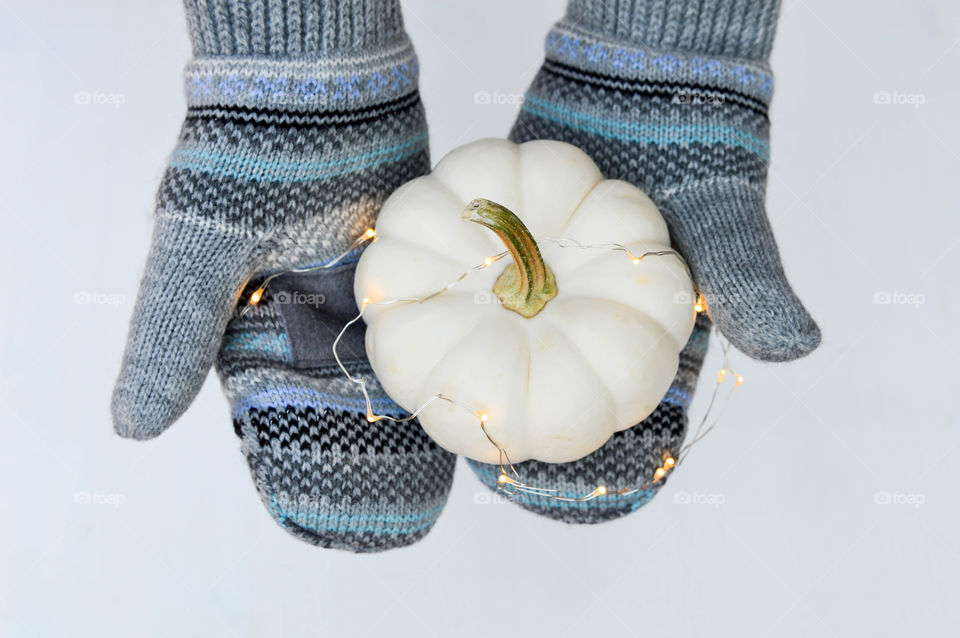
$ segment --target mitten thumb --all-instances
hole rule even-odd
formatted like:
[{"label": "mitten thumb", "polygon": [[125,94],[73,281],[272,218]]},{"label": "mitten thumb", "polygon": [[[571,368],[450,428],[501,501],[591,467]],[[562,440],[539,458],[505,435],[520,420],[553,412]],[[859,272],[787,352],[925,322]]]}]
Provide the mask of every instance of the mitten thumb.
[{"label": "mitten thumb", "polygon": [[687,262],[706,301],[710,316],[733,345],[753,358],[768,361],[787,361],[802,357],[817,347],[821,339],[819,328],[800,301],[785,277],[778,250],[765,211],[763,189],[738,180],[717,180],[713,182],[671,189],[654,197],[668,222],[674,241]]},{"label": "mitten thumb", "polygon": [[223,226],[214,221],[158,211],[152,242],[132,318],[121,370],[113,393],[112,412],[115,429],[121,436],[138,439],[149,439],[161,433],[184,412],[199,391],[212,364],[241,288],[250,275],[253,238],[236,229]]}]

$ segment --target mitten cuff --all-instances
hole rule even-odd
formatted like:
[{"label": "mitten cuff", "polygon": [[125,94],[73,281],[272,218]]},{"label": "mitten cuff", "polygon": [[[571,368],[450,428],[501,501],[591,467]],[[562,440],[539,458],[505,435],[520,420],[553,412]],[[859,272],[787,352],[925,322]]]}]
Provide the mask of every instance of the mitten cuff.
[{"label": "mitten cuff", "polygon": [[701,100],[716,101],[746,101],[761,110],[765,109],[773,94],[773,77],[767,61],[775,29],[779,0],[570,0],[566,15],[551,31],[546,42],[546,68],[577,81],[600,85],[612,89],[622,88],[622,82],[651,91],[673,92],[678,103]]},{"label": "mitten cuff", "polygon": [[770,55],[781,0],[570,0],[562,25],[608,40],[636,47],[725,57],[757,62],[765,61]]},{"label": "mitten cuff", "polygon": [[305,112],[353,111],[405,98],[416,92],[418,77],[417,59],[412,45],[405,32],[398,0],[185,0],[195,56],[185,70],[185,92],[190,108],[227,107]]},{"label": "mitten cuff", "polygon": [[363,53],[375,56],[379,50],[392,48],[406,39],[399,0],[184,0],[194,56],[198,58],[214,56],[265,57],[276,59],[297,59],[306,60],[331,59]]}]

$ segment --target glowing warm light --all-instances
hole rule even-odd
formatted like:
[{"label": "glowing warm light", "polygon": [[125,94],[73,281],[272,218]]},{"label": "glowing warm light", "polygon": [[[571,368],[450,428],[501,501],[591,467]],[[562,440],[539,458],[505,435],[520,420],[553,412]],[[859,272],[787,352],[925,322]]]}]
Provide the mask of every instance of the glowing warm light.
[{"label": "glowing warm light", "polygon": [[[648,488],[662,479],[684,459],[690,443],[678,450],[679,460],[664,453],[663,464],[654,471],[654,479],[641,486],[634,487],[597,485],[593,491],[578,497],[550,493],[556,491],[524,483],[520,475],[514,470],[506,451],[487,432],[485,426],[489,419],[488,414],[449,397],[438,394],[432,397],[409,417],[400,418],[384,415],[376,415],[369,408],[365,416],[368,423],[374,423],[382,420],[403,423],[413,420],[420,411],[433,400],[438,399],[457,405],[478,418],[487,437],[500,453],[500,472],[496,481],[497,487],[512,486],[504,492],[510,496],[522,493],[566,501],[585,502],[597,497],[609,495],[630,495]],[[674,251],[651,252],[636,256],[625,247],[618,244],[608,244],[593,246],[583,244],[569,239],[578,248],[605,248],[624,252],[635,266],[648,256],[677,255]],[[366,240],[375,240],[378,232],[373,228],[368,228],[352,244],[351,249],[330,262],[321,266],[313,266],[295,271],[318,270],[334,266]],[[457,283],[471,272],[491,265],[503,257],[506,253],[486,257],[481,265],[476,266],[442,289],[432,294],[416,300],[424,301],[442,293]],[[278,273],[263,280],[260,287],[251,293],[248,299],[249,307],[258,304],[262,299],[266,289]],[[363,377],[352,377],[340,360],[335,347],[334,354],[341,369],[348,379],[358,384],[365,397],[369,400]],[[387,305],[406,300],[385,300],[378,289],[372,288],[372,292],[382,299],[375,303],[368,296],[362,299],[360,313],[370,304]],[[729,373],[734,377],[736,387],[744,383],[744,377],[724,368],[719,369],[717,381],[721,385]],[[697,292],[693,309],[698,313],[707,311],[707,305],[703,295]],[[340,337],[353,322],[361,319],[359,315],[341,330]],[[712,400],[703,421],[714,411]],[[516,478],[509,477],[506,467],[510,468]],[[555,238],[550,238],[562,247],[567,246]]]}]

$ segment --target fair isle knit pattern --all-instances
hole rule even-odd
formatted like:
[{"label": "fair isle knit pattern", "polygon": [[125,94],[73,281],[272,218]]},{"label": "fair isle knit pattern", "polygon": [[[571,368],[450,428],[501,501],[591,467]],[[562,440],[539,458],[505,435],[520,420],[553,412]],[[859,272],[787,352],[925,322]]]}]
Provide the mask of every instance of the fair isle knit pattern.
[{"label": "fair isle knit pattern", "polygon": [[565,17],[547,37],[546,59],[528,92],[510,137],[518,142],[547,138],[569,142],[585,150],[608,177],[627,180],[646,190],[666,218],[674,242],[687,261],[717,325],[738,349],[761,360],[782,361],[802,357],[819,345],[820,332],[786,280],[764,206],[767,167],[770,155],[767,109],[774,85],[767,61],[775,29],[779,0],[744,2],[740,0],[571,0]]},{"label": "fair isle knit pattern", "polygon": [[[269,288],[259,304],[230,323],[216,364],[228,395],[232,398],[234,424],[262,500],[277,522],[292,534],[315,545],[364,552],[380,551],[415,542],[427,533],[444,507],[454,470],[455,456],[439,448],[415,422],[399,424],[385,420],[368,424],[363,393],[338,370],[296,369],[277,297]],[[366,378],[374,412],[397,417],[407,414],[384,394],[366,361],[350,366],[350,373]]]},{"label": "fair isle knit pattern", "polygon": [[[637,487],[651,483],[656,468],[661,467],[666,456],[678,457],[687,431],[687,411],[707,349],[711,324],[704,314],[697,318],[693,333],[681,353],[677,376],[664,398],[652,414],[639,424],[615,433],[600,449],[577,461],[559,464],[529,461],[514,465],[522,481],[535,486],[555,490],[555,495],[572,499],[588,494],[601,484],[612,490]],[[525,509],[562,522],[576,524],[592,524],[612,520],[633,512],[651,500],[669,477],[669,472],[665,478],[648,488],[629,495],[609,495],[586,502],[567,501],[520,493],[510,499]],[[469,464],[481,481],[492,490],[496,490],[501,467],[469,460]]]},{"label": "fair isle knit pattern", "polygon": [[326,72],[315,69],[311,65],[283,64],[261,64],[257,69],[242,61],[219,59],[193,62],[186,71],[185,90],[189,103],[193,106],[233,103],[251,108],[281,108],[289,110],[298,110],[350,108],[353,104],[400,97],[414,86],[418,71],[415,60],[410,61],[411,47],[407,45],[381,60],[364,60],[362,64],[377,64],[378,70],[361,69]]},{"label": "fair isle knit pattern", "polygon": [[[140,439],[155,437],[180,416],[194,398],[214,362],[233,408],[234,425],[263,503],[279,524],[293,534],[316,545],[360,552],[379,551],[412,543],[428,532],[443,506],[453,477],[454,456],[438,448],[416,424],[369,423],[357,390],[337,370],[304,368],[296,359],[281,307],[269,290],[260,303],[242,315],[237,306],[270,273],[331,261],[372,225],[383,201],[399,185],[429,171],[427,128],[417,89],[417,65],[396,0],[186,0],[195,58],[186,71],[188,114],[159,189],[153,239],[112,404],[115,427],[120,435]],[[352,302],[352,288],[336,285],[326,302]],[[390,413],[391,404],[378,386],[370,386],[375,405]],[[369,375],[369,364],[358,358],[350,366]],[[411,473],[430,477],[430,481],[410,481]]]}]

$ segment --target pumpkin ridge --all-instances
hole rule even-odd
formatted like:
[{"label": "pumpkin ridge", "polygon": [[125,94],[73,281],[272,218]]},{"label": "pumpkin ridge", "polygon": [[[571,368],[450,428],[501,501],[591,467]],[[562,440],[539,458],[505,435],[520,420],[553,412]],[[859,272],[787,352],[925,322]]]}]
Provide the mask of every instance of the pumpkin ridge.
[{"label": "pumpkin ridge", "polygon": [[[430,180],[443,187],[446,192],[450,194],[453,199],[459,202],[462,198],[448,183],[437,174],[432,172],[422,177]],[[467,202],[463,202],[464,206]]]},{"label": "pumpkin ridge", "polygon": [[[614,308],[620,308],[624,312],[631,315],[640,322],[656,328],[660,332],[658,339],[668,339],[671,351],[679,352],[680,348],[670,331],[662,325],[662,323],[644,311],[616,300],[577,294],[568,296],[563,301],[568,302],[579,299],[589,302],[600,302]],[[584,353],[582,354],[591,370],[603,384],[603,377],[594,365],[591,358]],[[611,395],[612,402],[616,408],[616,416],[618,420],[622,413],[623,406]],[[563,333],[570,342],[574,344],[578,351],[583,352],[579,344],[571,337],[567,335],[561,324],[559,331]],[[619,422],[614,428],[614,432],[630,428],[637,424],[624,422],[621,428]],[[558,327],[556,323],[551,321],[552,326]],[[646,355],[645,351],[640,356]]]},{"label": "pumpkin ridge", "polygon": [[[430,391],[428,395],[425,395],[426,385],[428,384],[437,368],[451,356],[450,353],[455,351],[462,345],[472,337],[475,330],[483,321],[483,317],[479,313],[475,313],[477,319],[469,324],[469,328],[463,333],[462,337],[454,341],[446,348],[444,353],[430,368],[423,377],[421,383],[415,396],[421,397],[417,405],[411,409],[415,410],[427,400],[431,396],[435,396],[435,392]],[[449,397],[456,400],[459,397]]]},{"label": "pumpkin ridge", "polygon": [[598,296],[579,294],[572,294],[564,298],[568,300],[581,299],[596,302],[601,302],[610,304],[614,306],[619,307],[655,325],[664,335],[668,337],[679,353],[680,348],[670,329],[657,319],[645,311],[617,300]]},{"label": "pumpkin ridge", "polygon": [[[385,329],[392,332],[396,330],[395,325],[391,327],[391,322],[395,322],[399,319],[394,315],[400,311],[424,307],[431,302],[420,303],[416,302],[405,302],[405,303],[383,307],[383,314],[378,314],[374,321],[378,324],[379,329]],[[412,412],[421,406],[424,400],[420,398],[424,388],[433,372],[449,355],[446,348],[441,355],[424,374],[416,389],[412,394],[415,405],[400,405],[409,412]],[[450,348],[456,347],[464,341],[483,319],[477,315],[472,322],[457,324],[464,327],[465,332],[452,340]],[[434,323],[428,319],[429,313],[418,312],[414,309],[414,317],[423,317],[421,321],[416,322],[416,326]],[[375,356],[370,358],[371,364],[378,379],[380,378],[373,361],[379,358],[374,351]],[[454,308],[450,310],[454,314],[461,312],[459,308]],[[371,331],[371,325],[366,328]],[[391,399],[396,400],[392,395]]]},{"label": "pumpkin ridge", "polygon": [[561,231],[561,235],[565,234],[566,230],[580,208],[591,194],[596,190],[599,185],[604,183],[607,179],[603,179],[600,181],[593,185],[579,200],[571,209],[563,223],[560,227]]},{"label": "pumpkin ridge", "polygon": [[[517,187],[517,192],[521,197],[521,201],[517,202],[512,206],[507,206],[523,220],[523,215],[516,211],[522,211],[522,164],[520,160],[519,145],[494,137],[477,139],[472,144],[483,144],[493,142],[499,144],[503,142],[507,142],[506,146],[501,146],[501,151],[509,147],[509,153],[516,162],[516,167],[510,178]],[[459,212],[474,199],[480,197],[489,199],[495,193],[472,193],[462,197],[454,186],[445,180],[446,173],[439,170],[451,155],[464,147],[459,147],[453,149],[439,161],[428,176],[445,187],[460,204]],[[467,160],[458,157],[457,161],[468,163],[475,170],[478,164],[471,159]],[[499,193],[493,200],[503,199]],[[505,157],[499,157],[499,161],[506,161]]]},{"label": "pumpkin ridge", "polygon": [[[576,281],[576,277],[585,275],[581,270],[595,265],[597,261],[609,257],[608,251],[600,251],[597,256],[579,264],[573,269],[565,274],[567,285],[572,281]],[[579,297],[613,302],[631,308],[648,316],[657,323],[661,329],[669,331],[668,327],[645,311],[634,307],[617,300],[595,295],[579,293],[573,293],[571,297]],[[643,245],[643,252],[653,249],[658,250],[673,250],[673,247],[654,241],[637,240],[623,245],[628,250]],[[685,266],[682,257],[671,256],[662,257],[649,257],[645,259],[655,259],[672,258],[677,259]],[[642,254],[638,249],[635,253],[631,250],[631,254],[637,255]],[[625,254],[622,259],[629,260]],[[628,267],[638,267],[636,266],[624,266]]]},{"label": "pumpkin ridge", "polygon": [[[526,329],[526,356],[525,361],[526,367],[524,395],[530,397],[531,376],[533,352],[531,345],[533,334],[532,330]],[[524,447],[525,451],[533,448],[530,440],[530,431],[525,427],[523,430]],[[530,419],[531,403],[528,399],[526,402],[526,414],[528,423]]]},{"label": "pumpkin ridge", "polygon": [[[463,269],[463,264],[452,256],[443,254],[428,244],[424,244],[416,243],[405,237],[394,235],[390,235],[383,238],[378,238],[377,241],[388,242],[392,244],[401,244],[412,254],[434,257],[445,262],[452,264],[458,272]],[[429,295],[430,290],[424,293]]]},{"label": "pumpkin ridge", "polygon": [[[458,251],[451,249],[449,253],[438,250],[437,245],[446,245],[443,241],[445,237],[439,235],[432,235],[420,241],[421,235],[414,233],[409,229],[400,227],[400,233],[394,232],[381,234],[379,227],[377,240],[403,240],[410,246],[418,250],[424,250],[443,257],[456,263],[458,267],[465,269],[477,265],[472,262],[468,264]],[[412,180],[438,186],[451,200],[452,205],[455,201],[457,206],[451,206],[450,210],[459,212],[467,202],[461,202],[460,196],[443,180],[431,173]],[[492,254],[500,250],[495,241],[480,234],[472,240],[477,241],[480,236],[489,243],[487,252]],[[412,196],[404,193],[405,197],[416,196],[416,190]]]},{"label": "pumpkin ridge", "polygon": [[[619,417],[616,401],[605,387],[602,376],[598,373],[590,358],[575,340],[570,337],[565,330],[548,316],[544,316],[540,322],[548,326],[560,337],[579,360],[579,364],[591,374],[599,386],[604,388],[604,396],[596,399],[604,401],[604,405],[608,410],[612,407],[615,419]],[[527,421],[532,422],[534,403],[527,402]],[[609,428],[609,432],[602,442],[587,454],[600,447],[616,431],[616,427]],[[528,340],[532,340],[535,335],[535,330],[527,330]],[[529,437],[529,428],[524,431],[525,436]],[[577,383],[584,383],[578,376]],[[528,348],[532,360],[532,348]],[[530,369],[528,366],[528,381]],[[543,448],[539,444],[537,448]]]}]

